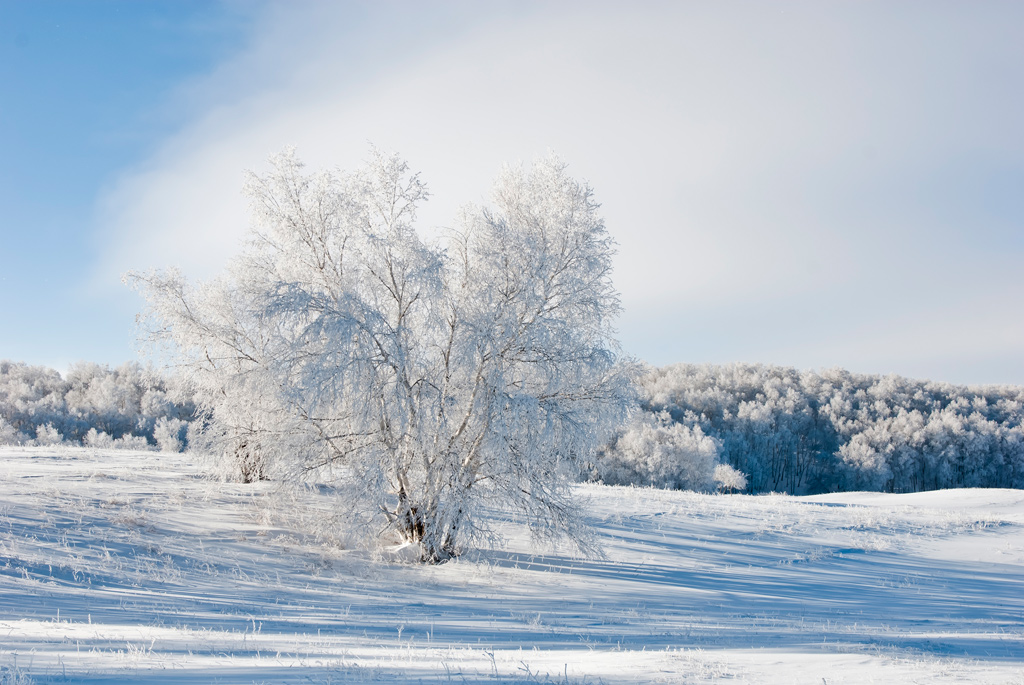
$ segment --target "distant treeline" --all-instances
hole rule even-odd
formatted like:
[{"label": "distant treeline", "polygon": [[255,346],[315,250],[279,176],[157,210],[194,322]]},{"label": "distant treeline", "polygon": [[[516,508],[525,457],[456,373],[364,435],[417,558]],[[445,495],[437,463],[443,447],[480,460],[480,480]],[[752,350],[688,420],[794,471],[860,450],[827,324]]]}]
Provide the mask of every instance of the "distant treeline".
[{"label": "distant treeline", "polygon": [[155,448],[170,451],[181,451],[187,443],[188,425],[196,409],[188,390],[176,386],[158,372],[135,363],[127,363],[114,369],[94,363],[80,363],[73,366],[65,376],[50,368],[0,360],[0,444],[47,445],[66,444],[137,449]]},{"label": "distant treeline", "polygon": [[963,386],[898,377],[856,374],[840,369],[813,372],[757,364],[705,365],[680,364],[649,370],[641,381],[642,412],[596,460],[593,477],[604,482],[641,484],[702,490],[714,487],[713,468],[722,462],[747,475],[747,492],[785,492],[796,494],[850,490],[901,492],[967,487],[1024,487],[1024,386]]},{"label": "distant treeline", "polygon": [[[708,491],[718,489],[799,494],[852,490],[904,492],[963,487],[1024,487],[1024,386],[963,386],[891,376],[855,374],[838,368],[819,372],[756,364],[706,365],[679,364],[649,369],[640,380],[640,412],[596,458],[590,477],[601,482]],[[191,392],[153,369],[132,362],[113,369],[94,363],[76,363],[65,376],[50,368],[0,360],[0,444],[48,445],[61,444],[181,451],[188,445],[195,406]]]}]

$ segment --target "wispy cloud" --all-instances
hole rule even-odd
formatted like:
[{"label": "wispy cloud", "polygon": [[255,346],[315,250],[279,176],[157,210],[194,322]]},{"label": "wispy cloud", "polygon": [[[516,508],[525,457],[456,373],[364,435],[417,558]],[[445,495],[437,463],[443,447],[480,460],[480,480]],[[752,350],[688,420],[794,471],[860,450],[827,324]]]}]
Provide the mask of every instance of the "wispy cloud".
[{"label": "wispy cloud", "polygon": [[960,380],[1024,380],[1024,368],[999,376],[1024,350],[1024,328],[1016,315],[1024,288],[1016,271],[1022,255],[1020,181],[1024,180],[1024,54],[1014,33],[1024,11],[1016,5],[871,4],[821,5],[652,4],[628,9],[622,5],[447,5],[270,5],[254,30],[250,48],[184,92],[200,115],[141,167],[128,171],[101,203],[105,259],[96,268],[97,279],[113,282],[124,269],[174,265],[201,277],[218,270],[243,234],[247,214],[239,191],[242,169],[261,167],[266,156],[291,143],[311,165],[353,166],[365,155],[368,141],[403,153],[431,185],[435,198],[421,215],[425,224],[447,224],[463,202],[482,200],[501,161],[528,160],[553,148],[593,185],[621,247],[616,278],[626,306],[622,335],[627,350],[655,362],[742,359],[812,366],[840,363],[867,371],[892,371]]}]

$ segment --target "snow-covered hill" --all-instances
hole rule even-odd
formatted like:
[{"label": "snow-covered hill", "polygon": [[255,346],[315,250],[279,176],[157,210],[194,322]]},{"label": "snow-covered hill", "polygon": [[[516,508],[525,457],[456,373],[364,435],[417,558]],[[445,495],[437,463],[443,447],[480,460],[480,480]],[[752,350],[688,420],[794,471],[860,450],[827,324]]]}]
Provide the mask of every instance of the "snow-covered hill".
[{"label": "snow-covered hill", "polygon": [[[305,509],[271,485],[247,486],[207,481],[185,455],[61,448],[4,448],[0,450],[0,682],[302,683],[385,682],[601,682],[900,683],[1024,683],[1024,491],[966,490],[900,495],[857,493],[813,497],[723,496],[598,486],[582,486],[607,558],[581,561],[554,550],[539,550],[510,525],[507,549],[475,553],[436,568],[400,563],[391,555],[346,547],[344,530],[311,532]],[[311,504],[329,510],[326,497]]]}]

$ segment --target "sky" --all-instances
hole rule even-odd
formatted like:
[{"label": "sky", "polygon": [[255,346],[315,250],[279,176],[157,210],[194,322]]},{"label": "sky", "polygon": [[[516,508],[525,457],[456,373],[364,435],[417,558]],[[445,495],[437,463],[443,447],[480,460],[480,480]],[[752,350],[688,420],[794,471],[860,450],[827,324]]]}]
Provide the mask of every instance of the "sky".
[{"label": "sky", "polygon": [[124,271],[177,266],[194,279],[211,278],[237,253],[247,227],[247,209],[240,191],[244,170],[265,170],[267,157],[291,145],[310,167],[357,168],[372,145],[402,154],[429,185],[433,197],[419,214],[425,233],[452,223],[461,204],[486,202],[490,183],[504,163],[523,163],[555,151],[592,188],[619,248],[614,276],[624,307],[617,327],[624,352],[653,364],[745,361],[899,375],[961,383],[1024,383],[1024,54],[1022,2],[897,2],[256,2],[0,0],[0,357],[63,369],[78,359],[114,364],[139,357],[134,319],[144,303],[120,283]]}]

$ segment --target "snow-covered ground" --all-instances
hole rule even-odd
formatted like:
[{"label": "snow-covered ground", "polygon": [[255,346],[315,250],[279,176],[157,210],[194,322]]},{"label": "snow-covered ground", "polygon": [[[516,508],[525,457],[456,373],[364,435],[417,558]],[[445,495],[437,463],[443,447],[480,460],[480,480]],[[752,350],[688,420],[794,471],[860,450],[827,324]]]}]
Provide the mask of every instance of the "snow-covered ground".
[{"label": "snow-covered ground", "polygon": [[969,490],[900,495],[857,493],[812,497],[724,496],[597,486],[582,486],[607,557],[599,562],[537,549],[514,528],[506,550],[478,552],[435,568],[389,561],[364,550],[342,548],[344,536],[309,535],[304,510],[266,484],[255,487],[207,481],[185,455],[59,448],[1,448],[0,453],[0,682],[279,683],[416,682],[697,683],[719,681],[759,683],[1024,683],[1024,491]]}]

